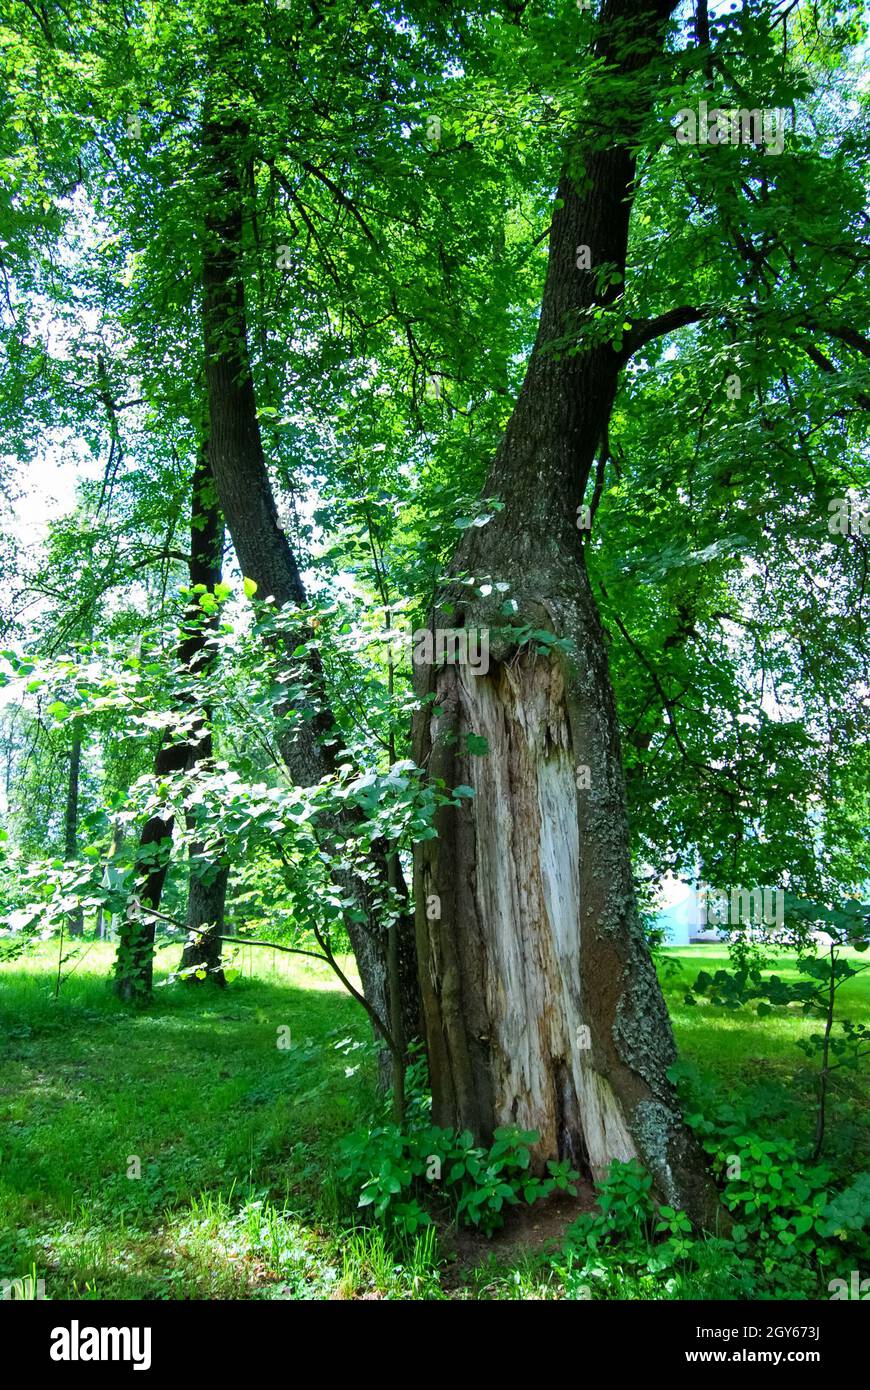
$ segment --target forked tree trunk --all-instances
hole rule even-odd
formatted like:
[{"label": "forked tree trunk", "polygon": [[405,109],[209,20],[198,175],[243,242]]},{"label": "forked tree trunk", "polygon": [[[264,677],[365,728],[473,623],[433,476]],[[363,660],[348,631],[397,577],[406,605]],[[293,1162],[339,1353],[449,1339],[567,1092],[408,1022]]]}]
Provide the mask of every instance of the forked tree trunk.
[{"label": "forked tree trunk", "polygon": [[[278,609],[303,607],[307,599],[296,559],[279,524],[260,434],[248,347],[243,263],[241,170],[247,139],[245,126],[228,115],[221,120],[213,112],[203,128],[204,163],[208,186],[204,259],[204,334],[212,466],[226,520],[242,572],[257,583],[259,599],[273,598]],[[360,878],[336,872],[341,888],[353,895],[366,920],[347,919],[347,929],[366,999],[381,1021],[389,1028],[387,930],[379,920],[367,886]],[[295,784],[311,787],[335,770],[338,747],[334,723],[327,709],[323,673],[316,655],[308,657],[309,673],[322,702],[320,712],[291,735],[280,738],[280,753]],[[402,934],[398,960],[405,1038],[420,1036],[420,1013],[414,938],[409,926]],[[290,650],[311,638],[311,632],[290,612],[283,637]],[[389,873],[384,846],[377,856],[381,884],[388,887]],[[331,831],[343,833],[338,822]]]},{"label": "forked tree trunk", "polygon": [[[468,529],[449,570],[476,580],[477,588],[455,584],[439,596],[432,626],[489,629],[491,665],[485,675],[458,664],[428,668],[420,685],[430,697],[415,722],[415,759],[450,786],[469,784],[475,797],[438,815],[438,838],[420,844],[414,861],[417,937],[436,1123],[470,1129],[482,1141],[504,1123],[538,1131],[537,1160],[567,1155],[600,1179],[613,1159],[639,1158],[652,1174],[660,1196],[704,1224],[715,1221],[718,1201],[702,1155],[684,1126],[667,1070],[675,1055],[671,1025],[636,910],[617,718],[602,630],[586,571],[575,517],[615,399],[620,359],[611,344],[579,342],[584,313],[593,305],[612,303],[623,287],[598,288],[595,273],[605,262],[624,275],[634,164],[629,150],[649,103],[647,80],[673,0],[604,0],[597,51],[616,70],[620,123],[568,159],[554,205],[541,321],[524,384],[483,492],[504,505],[486,525]],[[516,632],[523,625],[565,640],[568,650]],[[468,754],[467,734],[485,737],[488,754]],[[579,247],[590,248],[592,271],[577,268]],[[517,605],[506,617],[505,599]]]}]

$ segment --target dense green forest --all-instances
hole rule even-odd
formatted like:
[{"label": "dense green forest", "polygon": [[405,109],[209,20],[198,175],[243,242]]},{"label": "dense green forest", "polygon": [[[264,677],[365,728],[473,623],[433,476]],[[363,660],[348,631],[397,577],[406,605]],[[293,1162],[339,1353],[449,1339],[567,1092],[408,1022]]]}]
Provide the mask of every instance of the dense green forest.
[{"label": "dense green forest", "polygon": [[432,0],[4,0],[0,17],[0,1060],[0,1291],[6,1300],[848,1300],[870,1297],[870,741],[870,559],[867,12],[853,0],[495,0],[458,7]]}]

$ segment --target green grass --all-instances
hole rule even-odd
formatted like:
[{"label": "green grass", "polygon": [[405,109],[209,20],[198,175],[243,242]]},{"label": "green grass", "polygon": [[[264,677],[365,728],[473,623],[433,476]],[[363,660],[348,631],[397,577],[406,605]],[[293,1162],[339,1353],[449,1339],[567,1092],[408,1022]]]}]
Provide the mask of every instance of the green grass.
[{"label": "green grass", "polygon": [[[798,1010],[777,1011],[760,1019],[749,1009],[732,1010],[702,1002],[693,1007],[684,1003],[686,990],[701,969],[711,973],[728,965],[727,951],[705,945],[665,950],[661,973],[684,1070],[697,1072],[715,1093],[750,1099],[761,1116],[801,1145],[812,1146],[818,1066],[796,1046],[796,1040],[821,1031],[820,1019],[804,1017]],[[868,1069],[860,1073],[845,1069],[831,1074],[829,1119],[824,1157],[848,1173],[870,1167],[870,1127]],[[837,1016],[870,1024],[870,969],[844,984],[838,991]],[[787,980],[798,977],[794,955],[779,955],[771,972]],[[867,963],[867,957],[848,951],[842,954],[859,966]]]},{"label": "green grass", "polygon": [[[225,991],[174,985],[158,989],[148,1009],[133,1013],[113,999],[108,985],[112,948],[85,943],[85,954],[54,1000],[54,947],[0,968],[0,1278],[37,1274],[50,1298],[285,1298],[441,1296],[438,1252],[422,1238],[395,1248],[341,1205],[331,1173],[338,1140],[370,1112],[374,1099],[375,1066],[366,1019],[325,968],[293,958],[246,951],[241,976]],[[813,1078],[793,1040],[818,1026],[804,1020],[683,1005],[684,987],[699,968],[716,969],[726,958],[704,947],[668,952],[664,980],[683,1058],[716,1094],[751,1092],[763,1099],[769,1121],[792,1137],[808,1138],[812,1125]],[[527,1254],[500,1261],[495,1250],[461,1282],[449,1281],[453,1298],[558,1297],[551,1267]],[[854,1170],[867,1166],[866,1082],[852,1076],[835,1090],[830,1149]],[[843,989],[843,1004],[854,1019],[870,1017],[870,982],[865,975]],[[156,979],[162,980],[179,953],[176,945],[158,954]],[[291,1048],[277,1047],[280,1028],[291,1029]]]},{"label": "green grass", "polygon": [[[3,1037],[0,1106],[0,1271],[15,1277],[34,1263],[46,1273],[47,1296],[146,1298],[235,1296],[281,1282],[286,1272],[307,1267],[320,1214],[336,1216],[323,1180],[335,1142],[370,1106],[375,1069],[358,1006],[315,967],[277,963],[257,978],[249,970],[226,991],[173,986],[156,990],[153,1006],[134,1014],[115,1001],[106,985],[112,949],[95,946],[54,1000],[48,953],[0,968],[0,1027]],[[179,952],[176,946],[158,957],[158,979]],[[291,1048],[278,1048],[279,1027],[291,1027]],[[306,1214],[304,1228],[291,1218],[296,1211]],[[277,1236],[273,1225],[278,1212],[285,1219]]]}]

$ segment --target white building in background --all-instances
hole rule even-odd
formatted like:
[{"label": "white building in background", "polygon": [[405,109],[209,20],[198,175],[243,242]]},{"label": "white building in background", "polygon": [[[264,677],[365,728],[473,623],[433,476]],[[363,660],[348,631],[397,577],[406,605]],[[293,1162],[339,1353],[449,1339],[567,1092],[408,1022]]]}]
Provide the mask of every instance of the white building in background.
[{"label": "white building in background", "polygon": [[708,925],[701,895],[696,887],[668,875],[659,885],[659,910],[654,918],[654,925],[666,932],[665,944],[671,946],[682,946],[697,942],[715,942],[727,939],[727,933],[716,926]]},{"label": "white building in background", "polygon": [[783,929],[784,894],[782,889],[736,887],[717,890],[702,882],[690,885],[669,875],[659,885],[660,910],[654,918],[654,924],[666,932],[666,944],[674,946],[709,943],[728,942],[730,930],[740,925],[749,926],[762,935],[772,938]]},{"label": "white building in background", "polygon": [[[692,944],[711,944],[728,941],[730,932],[736,925],[752,925],[754,935],[771,943],[788,939],[784,929],[784,890],[773,888],[755,888],[735,887],[728,890],[716,890],[703,883],[690,885],[669,875],[658,886],[658,910],[653,917],[653,924],[665,933],[664,945],[676,947]],[[811,932],[811,936],[822,946],[830,944],[832,939],[828,932],[820,929]]]}]

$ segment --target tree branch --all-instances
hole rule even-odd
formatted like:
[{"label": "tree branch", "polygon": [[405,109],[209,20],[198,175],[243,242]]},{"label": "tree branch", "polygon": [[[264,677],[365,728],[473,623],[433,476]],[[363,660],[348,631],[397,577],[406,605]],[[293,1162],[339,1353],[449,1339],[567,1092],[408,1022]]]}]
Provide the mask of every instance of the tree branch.
[{"label": "tree branch", "polygon": [[[811,361],[827,374],[837,375],[837,369],[828,357],[811,343],[802,342],[801,346]],[[858,392],[855,398],[858,404],[865,409],[870,409],[870,398],[866,393]]]},{"label": "tree branch", "polygon": [[710,315],[711,310],[707,307],[679,306],[653,318],[633,321],[632,326],[625,338],[620,356],[621,365],[625,363],[644,345],[677,329],[702,320]]}]

